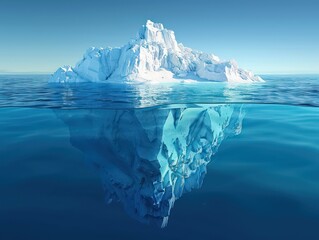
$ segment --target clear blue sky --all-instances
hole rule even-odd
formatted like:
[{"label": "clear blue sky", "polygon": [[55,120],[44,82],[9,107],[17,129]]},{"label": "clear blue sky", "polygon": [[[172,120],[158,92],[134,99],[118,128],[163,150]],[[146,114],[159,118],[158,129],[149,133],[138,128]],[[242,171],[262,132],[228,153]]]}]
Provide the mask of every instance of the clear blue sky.
[{"label": "clear blue sky", "polygon": [[121,46],[133,38],[141,25],[145,23],[147,19],[163,23],[165,27],[174,30],[178,41],[191,48],[215,54],[222,59],[236,59],[240,66],[258,73],[319,73],[319,0],[266,0],[260,1],[242,0],[194,0],[190,1],[164,0],[151,1],[141,0],[63,0],[54,0],[50,1],[42,0],[1,0],[0,7],[0,72],[52,72],[60,65],[73,65],[80,59],[87,48],[91,46],[103,47],[110,46]]}]

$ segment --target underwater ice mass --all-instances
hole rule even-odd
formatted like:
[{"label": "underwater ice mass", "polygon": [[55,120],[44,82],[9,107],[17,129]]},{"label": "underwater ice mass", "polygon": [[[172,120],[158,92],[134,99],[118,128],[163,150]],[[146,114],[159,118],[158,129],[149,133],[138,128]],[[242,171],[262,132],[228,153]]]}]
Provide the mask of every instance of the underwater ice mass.
[{"label": "underwater ice mass", "polygon": [[[56,115],[68,126],[70,133],[70,142],[76,148],[82,151],[86,158],[98,171],[102,179],[107,202],[117,201],[121,202],[128,214],[142,223],[166,227],[173,204],[185,193],[201,187],[206,173],[206,167],[222,142],[226,137],[239,134],[241,129],[243,115],[241,105],[219,104],[178,104],[174,106],[161,107],[117,109],[119,108],[102,109],[92,106],[92,108],[71,111],[55,110]],[[144,82],[146,86],[148,82],[168,82],[179,83],[205,81],[232,82],[262,82],[263,80],[251,72],[240,69],[234,61],[224,62],[214,55],[204,53],[187,48],[176,42],[174,32],[164,28],[162,24],[147,21],[146,25],[142,26],[138,33],[136,38],[121,48],[89,48],[82,59],[75,67],[66,66],[58,69],[51,78],[49,82],[66,83],[82,82],[109,83],[120,83],[128,87],[127,83]],[[153,94],[149,92],[140,91],[138,99],[142,101],[145,94]],[[70,92],[66,96],[76,99]]]},{"label": "underwater ice mass", "polygon": [[171,210],[176,200],[185,193],[201,187],[206,171],[206,166],[211,160],[224,138],[241,133],[243,115],[241,106],[235,105],[220,104],[216,105],[199,105],[190,107],[174,108],[152,108],[123,110],[119,109],[115,110],[97,109],[74,111],[55,110],[56,115],[69,127],[71,144],[82,151],[89,163],[95,167],[101,176],[105,192],[107,202],[118,201],[122,203],[127,213],[140,222],[162,227],[166,226]]},{"label": "underwater ice mass", "polygon": [[158,82],[189,82],[198,81],[239,82],[246,83],[263,81],[259,76],[255,76],[252,72],[244,70],[238,67],[236,62],[232,61],[222,61],[215,55],[193,50],[184,46],[176,41],[174,32],[170,30],[165,29],[162,24],[153,22],[149,20],[140,29],[136,37],[127,44],[119,48],[89,48],[84,55],[83,59],[78,62],[75,67],[65,66],[58,69],[50,79],[51,82],[83,82],[87,81],[96,82],[139,82],[143,81]]}]

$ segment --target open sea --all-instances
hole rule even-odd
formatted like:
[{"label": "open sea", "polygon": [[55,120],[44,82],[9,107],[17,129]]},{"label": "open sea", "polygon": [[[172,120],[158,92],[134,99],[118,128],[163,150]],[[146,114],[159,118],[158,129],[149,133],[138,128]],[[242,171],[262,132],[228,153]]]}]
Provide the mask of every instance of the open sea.
[{"label": "open sea", "polygon": [[178,84],[99,84],[95,83],[57,84],[47,83],[49,75],[0,75],[0,240],[71,240],[164,239],[203,240],[207,239],[268,240],[285,239],[294,240],[319,239],[319,75],[264,75],[265,83],[243,84],[216,83]]}]

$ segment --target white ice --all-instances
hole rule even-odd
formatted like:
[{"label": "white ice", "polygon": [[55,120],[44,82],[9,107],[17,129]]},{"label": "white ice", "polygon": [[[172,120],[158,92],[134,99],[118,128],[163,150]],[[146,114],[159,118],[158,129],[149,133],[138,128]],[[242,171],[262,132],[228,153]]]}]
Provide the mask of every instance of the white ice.
[{"label": "white ice", "polygon": [[50,82],[81,82],[85,81],[98,82],[136,82],[145,81],[158,82],[203,81],[221,81],[250,83],[263,81],[260,77],[255,75],[251,72],[239,68],[236,62],[232,61],[222,61],[215,55],[193,50],[184,46],[176,41],[174,32],[164,28],[162,24],[153,22],[149,20],[140,29],[135,39],[120,48],[98,48],[92,47],[88,49],[81,60],[73,67],[67,66],[59,68],[51,77]]}]

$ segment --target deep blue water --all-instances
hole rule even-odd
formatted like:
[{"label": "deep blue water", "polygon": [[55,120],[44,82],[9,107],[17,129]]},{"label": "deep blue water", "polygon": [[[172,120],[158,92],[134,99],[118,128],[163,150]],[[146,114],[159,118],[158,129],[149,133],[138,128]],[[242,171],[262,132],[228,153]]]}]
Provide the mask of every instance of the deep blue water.
[{"label": "deep blue water", "polygon": [[[47,76],[21,76],[1,75],[0,83],[0,239],[133,239],[319,239],[319,104],[319,76],[264,76],[267,82],[259,85],[232,85],[216,83],[193,85],[146,85],[130,86],[93,84],[63,85],[51,85],[46,83]],[[122,202],[115,201],[107,206],[101,179],[101,167],[98,162],[90,162],[82,149],[91,147],[90,154],[94,155],[96,150],[91,142],[94,130],[106,119],[116,113],[148,116],[149,111],[158,116],[172,109],[193,109],[217,105],[231,109],[240,108],[242,113],[242,127],[240,135],[230,136],[221,143],[217,152],[207,166],[207,173],[204,177],[202,187],[182,195],[175,203],[170,214],[167,227],[163,228],[141,223],[125,211]],[[129,132],[134,133],[133,118],[128,118],[116,134],[117,139]],[[131,142],[126,139],[128,144],[117,147],[125,152]],[[77,144],[75,137],[83,140]],[[115,140],[107,144],[118,144]]]}]

